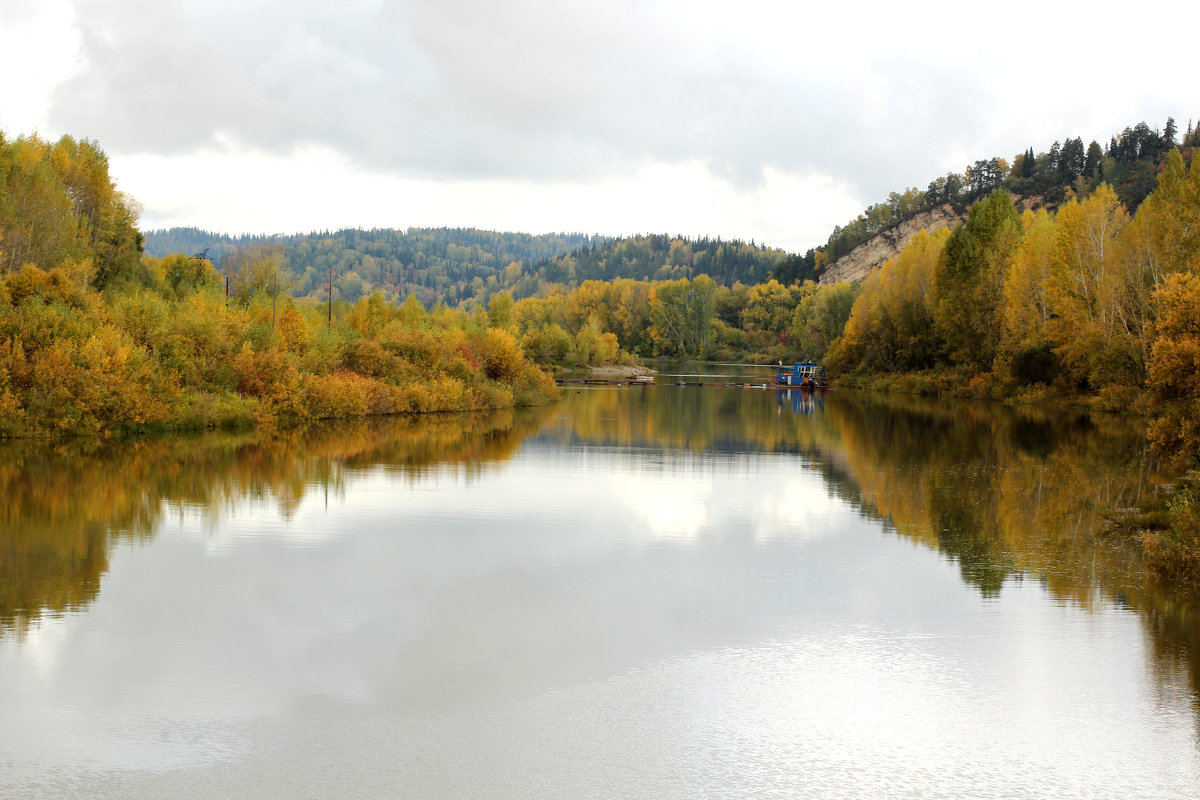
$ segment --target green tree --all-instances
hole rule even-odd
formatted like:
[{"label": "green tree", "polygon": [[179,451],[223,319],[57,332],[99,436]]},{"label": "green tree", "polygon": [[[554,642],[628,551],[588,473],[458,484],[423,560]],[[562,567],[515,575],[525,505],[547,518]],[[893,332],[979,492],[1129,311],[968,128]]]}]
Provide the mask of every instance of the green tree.
[{"label": "green tree", "polygon": [[750,288],[745,305],[740,314],[742,328],[752,334],[756,334],[766,340],[777,339],[790,331],[792,319],[801,293],[771,279],[765,283],[756,285]]},{"label": "green tree", "polygon": [[655,283],[650,299],[651,333],[659,353],[666,355],[686,355],[701,357],[707,352],[711,324],[715,315],[715,303],[716,283],[706,275],[701,275],[692,280],[684,279]]},{"label": "green tree", "polygon": [[1000,337],[1000,317],[1005,265],[1021,239],[1021,223],[1007,190],[998,189],[971,207],[967,220],[956,228],[947,241],[938,268],[936,283],[937,298],[935,315],[938,331],[955,361],[978,369],[989,368],[998,352]]},{"label": "green tree", "polygon": [[812,361],[821,361],[832,344],[842,336],[860,287],[846,282],[822,286],[809,282],[804,285],[805,291],[796,308],[792,319],[793,336],[798,344],[800,357]]},{"label": "green tree", "polygon": [[1088,146],[1085,156],[1083,172],[1082,174],[1090,180],[1097,180],[1100,176],[1100,171],[1104,156],[1103,152],[1099,144],[1094,139]]}]

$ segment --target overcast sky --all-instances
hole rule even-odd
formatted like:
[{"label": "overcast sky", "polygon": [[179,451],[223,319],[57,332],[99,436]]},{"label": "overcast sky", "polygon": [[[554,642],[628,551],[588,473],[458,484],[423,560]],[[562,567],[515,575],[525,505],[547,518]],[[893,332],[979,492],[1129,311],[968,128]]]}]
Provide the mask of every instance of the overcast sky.
[{"label": "overcast sky", "polygon": [[797,251],[823,242],[832,228],[893,191],[916,186],[978,158],[1005,157],[1072,136],[1101,140],[1141,120],[1159,128],[1173,115],[1182,129],[1200,110],[1193,39],[1199,14],[1190,2],[1162,2],[1137,10],[1093,2],[1008,5],[941,2],[807,4],[769,0],[282,0],[0,0],[0,127],[8,133],[96,138],[109,155],[117,185],[144,204],[143,228],[188,225],[229,232],[273,233],[344,227],[464,226],[533,232],[574,231],[619,235],[654,232],[741,237]]}]

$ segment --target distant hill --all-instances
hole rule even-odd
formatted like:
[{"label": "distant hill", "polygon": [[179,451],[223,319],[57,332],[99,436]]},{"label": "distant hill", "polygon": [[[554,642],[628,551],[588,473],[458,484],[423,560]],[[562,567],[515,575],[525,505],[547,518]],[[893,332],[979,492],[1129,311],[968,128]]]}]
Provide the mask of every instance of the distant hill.
[{"label": "distant hill", "polygon": [[146,253],[157,258],[172,253],[194,254],[206,251],[219,271],[224,257],[237,249],[272,243],[283,244],[287,256],[290,290],[297,297],[311,296],[324,299],[331,267],[337,296],[350,302],[377,290],[396,302],[413,293],[428,306],[440,301],[452,307],[471,302],[484,303],[497,291],[508,291],[518,300],[557,286],[570,290],[585,281],[627,278],[650,280],[689,278],[705,273],[724,286],[764,282],[789,255],[784,251],[738,240],[643,235],[613,239],[581,234],[536,235],[453,228],[374,229],[273,236],[229,236],[189,227],[146,232]]},{"label": "distant hill", "polygon": [[776,268],[790,256],[786,251],[740,240],[676,237],[655,234],[616,239],[582,248],[539,264],[534,268],[540,277],[572,287],[586,280],[608,281],[624,278],[639,280],[673,280],[706,274],[720,285],[729,286],[739,283],[750,285],[765,282]]},{"label": "distant hill", "polygon": [[[224,257],[235,249],[271,243],[283,244],[287,255],[290,287],[293,296],[324,295],[332,268],[337,296],[349,301],[378,290],[396,301],[413,293],[429,307],[439,300],[451,306],[499,287],[513,288],[532,273],[533,266],[578,249],[603,243],[603,238],[578,233],[537,235],[488,231],[470,228],[357,229],[271,236],[253,235],[232,236],[190,228],[173,228],[146,232],[146,254],[157,257],[173,253],[195,254],[206,250],[219,271]],[[521,286],[531,294],[537,290],[536,281],[531,279]]]}]

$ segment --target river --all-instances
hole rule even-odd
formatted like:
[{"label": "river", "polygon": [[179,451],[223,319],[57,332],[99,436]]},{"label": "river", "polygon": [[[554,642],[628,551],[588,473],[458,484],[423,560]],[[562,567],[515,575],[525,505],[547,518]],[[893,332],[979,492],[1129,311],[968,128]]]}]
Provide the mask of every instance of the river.
[{"label": "river", "polygon": [[1106,533],[1101,509],[1127,508],[1166,479],[1134,422],[1118,418],[832,392],[814,397],[757,389],[677,387],[668,380],[653,388],[570,388],[551,409],[379,420],[273,433],[215,434],[120,443],[0,445],[0,798],[846,798],[1177,798],[1200,790],[1200,620],[1191,594],[1155,584],[1125,543]]}]

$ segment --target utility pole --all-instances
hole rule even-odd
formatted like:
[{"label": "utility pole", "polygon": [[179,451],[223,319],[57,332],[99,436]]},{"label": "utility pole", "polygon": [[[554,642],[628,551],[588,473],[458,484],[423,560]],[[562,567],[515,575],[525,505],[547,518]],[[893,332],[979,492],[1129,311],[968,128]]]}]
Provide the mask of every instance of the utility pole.
[{"label": "utility pole", "polygon": [[332,298],[333,294],[332,275],[332,263],[329,264],[329,294],[328,317],[328,328],[331,329],[332,325]]}]

